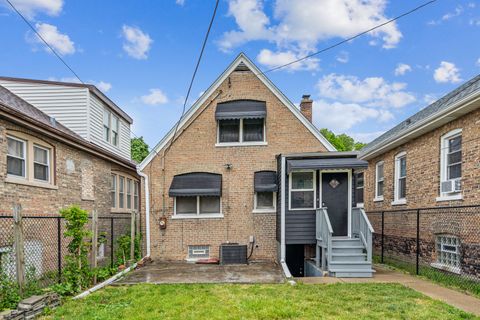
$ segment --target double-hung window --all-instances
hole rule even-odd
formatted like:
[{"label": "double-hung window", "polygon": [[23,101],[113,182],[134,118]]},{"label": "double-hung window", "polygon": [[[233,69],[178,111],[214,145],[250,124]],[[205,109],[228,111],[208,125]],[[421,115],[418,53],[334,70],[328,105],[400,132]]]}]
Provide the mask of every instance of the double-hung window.
[{"label": "double-hung window", "polygon": [[395,156],[395,172],[394,195],[394,204],[404,204],[406,201],[407,183],[406,178],[407,174],[407,170],[406,153],[402,152]]},{"label": "double-hung window", "polygon": [[119,131],[120,125],[119,118],[116,116],[110,111],[106,109],[104,109],[103,118],[103,140],[115,146],[119,146]]},{"label": "double-hung window", "polygon": [[131,179],[127,179],[127,191],[126,196],[127,196],[126,200],[127,204],[127,209],[131,209],[132,207],[132,181]]},{"label": "double-hung window", "polygon": [[49,157],[50,150],[36,145],[33,147],[34,153],[34,179],[39,181],[48,182],[50,178],[49,176],[50,168],[50,162],[49,164],[50,155]]},{"label": "double-hung window", "polygon": [[13,137],[7,136],[7,142],[8,146],[7,151],[7,174],[13,176],[17,177],[26,178],[26,141],[19,139]]},{"label": "double-hung window", "polygon": [[117,206],[117,176],[116,174],[112,174],[111,177],[111,207],[114,208]]},{"label": "double-hung window", "polygon": [[384,163],[385,162],[381,161],[376,164],[375,169],[375,200],[379,201],[383,200],[384,188]]},{"label": "double-hung window", "polygon": [[240,143],[263,142],[265,141],[264,136],[264,121],[263,117],[258,119],[234,119],[218,120],[218,143]]},{"label": "double-hung window", "polygon": [[316,179],[314,171],[299,171],[297,172],[291,172],[289,181],[290,183],[289,204],[290,210],[304,210],[315,209],[316,193]]},{"label": "double-hung window", "polygon": [[360,172],[355,174],[355,200],[358,206],[362,207],[364,202],[364,172]]},{"label": "double-hung window", "polygon": [[133,208],[134,210],[138,210],[139,208],[139,182],[135,181],[134,184],[134,195]]},{"label": "double-hung window", "polygon": [[442,136],[441,143],[440,176],[440,196],[446,199],[449,198],[461,198],[462,159],[462,129],[456,129]]},{"label": "double-hung window", "polygon": [[221,204],[220,197],[212,196],[176,196],[175,199],[175,215],[190,215],[194,216],[209,215],[215,214],[217,215],[221,214]]},{"label": "double-hung window", "polygon": [[119,203],[119,208],[124,208],[125,204],[124,202],[125,192],[125,179],[123,176],[119,176],[119,195],[118,199]]}]

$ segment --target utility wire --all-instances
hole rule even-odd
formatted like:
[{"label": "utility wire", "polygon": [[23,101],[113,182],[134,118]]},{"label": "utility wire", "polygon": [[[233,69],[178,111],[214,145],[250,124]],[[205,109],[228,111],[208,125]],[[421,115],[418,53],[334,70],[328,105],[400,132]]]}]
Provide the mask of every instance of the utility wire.
[{"label": "utility wire", "polygon": [[219,3],[219,0],[216,0],[216,2],[214,10],[207,30],[197,62],[191,79],[183,105],[182,113],[177,123],[176,123],[172,138],[169,144],[166,148],[163,154],[165,155],[166,152],[170,147],[174,139],[178,129],[180,123],[185,113],[188,100],[193,84],[195,78],[202,58],[211,29],[215,18]]},{"label": "utility wire", "polygon": [[416,7],[393,18],[367,30],[357,34],[353,36],[338,42],[334,44],[319,51],[310,54],[300,58],[279,66],[261,72],[258,74],[263,74],[283,68],[299,62],[310,58],[324,52],[332,49],[357,38],[373,31],[402,18],[415,12],[437,1],[438,0],[431,0]]},{"label": "utility wire", "polygon": [[12,3],[10,0],[5,0],[12,8],[23,20],[34,32],[45,44],[54,54],[74,75],[83,85],[84,83],[78,75],[54,49],[41,35],[35,28],[21,13]]}]

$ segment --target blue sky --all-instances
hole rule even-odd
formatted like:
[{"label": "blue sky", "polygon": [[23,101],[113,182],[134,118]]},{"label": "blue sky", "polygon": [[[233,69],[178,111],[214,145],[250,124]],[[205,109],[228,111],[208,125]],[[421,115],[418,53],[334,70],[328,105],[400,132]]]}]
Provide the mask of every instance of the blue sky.
[{"label": "blue sky", "polygon": [[[372,35],[367,35],[318,56],[313,60],[266,74],[294,103],[298,103],[303,94],[311,94],[314,101],[314,123],[319,127],[327,127],[337,133],[344,132],[366,142],[476,75],[480,72],[480,1],[440,0]],[[111,1],[11,0],[80,76],[83,81],[94,83],[134,118],[133,133],[142,137],[152,146],[170,129],[181,114],[182,104],[214,5],[215,0]],[[320,49],[411,9],[424,1],[344,0],[222,0],[193,89],[189,105],[203,92],[240,52],[244,52],[263,70],[267,69]],[[2,43],[0,54],[0,75],[38,79],[73,80],[73,76],[38,40],[23,21],[0,0],[0,36]]]}]

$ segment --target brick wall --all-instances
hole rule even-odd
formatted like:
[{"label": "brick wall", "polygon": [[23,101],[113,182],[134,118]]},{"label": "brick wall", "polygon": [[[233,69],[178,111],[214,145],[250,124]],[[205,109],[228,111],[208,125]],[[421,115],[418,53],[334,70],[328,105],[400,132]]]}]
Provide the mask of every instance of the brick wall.
[{"label": "brick wall", "polygon": [[[253,180],[255,171],[266,170],[276,170],[276,155],[281,153],[327,151],[326,149],[253,73],[248,71],[235,71],[220,87],[222,94],[208,106],[208,101],[196,112],[188,126],[182,130],[162,161],[163,149],[143,171],[150,177],[151,211],[151,249],[153,259],[176,260],[186,259],[188,245],[211,245],[211,256],[218,257],[218,246],[227,241],[247,244],[250,234],[256,237],[258,247],[254,251],[253,258],[274,260],[276,256],[275,228],[276,224],[275,213],[262,214],[252,213],[254,198]],[[223,189],[222,194],[222,210],[225,218],[213,219],[172,219],[173,211],[173,198],[168,197],[168,190],[174,175],[196,171],[209,172],[222,174]],[[215,147],[217,137],[215,115],[216,103],[238,99],[250,99],[266,101],[267,110],[266,125],[266,136],[267,146]],[[166,229],[161,231],[157,222],[164,215],[168,217]],[[223,166],[232,163],[232,169],[228,170]],[[218,90],[208,100],[216,96]]]},{"label": "brick wall", "polygon": [[[365,174],[365,205],[366,211],[439,206],[480,204],[480,139],[480,110],[476,110],[421,136],[369,161],[369,167]],[[439,195],[441,136],[456,128],[462,128],[462,189],[463,200],[437,202],[436,199]],[[394,169],[394,158],[400,151],[407,151],[407,204],[392,206],[393,197]],[[384,201],[373,202],[375,191],[375,163],[384,160]]]}]

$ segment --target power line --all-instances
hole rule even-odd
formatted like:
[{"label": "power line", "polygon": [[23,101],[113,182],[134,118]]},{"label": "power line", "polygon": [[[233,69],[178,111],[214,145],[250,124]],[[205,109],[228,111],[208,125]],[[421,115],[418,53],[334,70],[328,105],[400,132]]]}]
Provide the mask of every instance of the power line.
[{"label": "power line", "polygon": [[263,74],[283,68],[299,62],[310,58],[324,52],[332,49],[366,34],[402,18],[419,10],[437,1],[438,0],[432,0],[418,6],[391,19],[374,27],[343,40],[336,43],[319,51],[310,54],[282,65],[275,67],[259,73],[259,74]]},{"label": "power line", "polygon": [[21,13],[12,3],[10,0],[5,0],[12,8],[23,20],[34,32],[56,56],[74,75],[83,85],[84,83],[78,75],[66,62],[54,49],[41,35],[34,27]]},{"label": "power line", "polygon": [[216,0],[216,2],[214,10],[207,30],[197,62],[190,82],[185,99],[183,104],[182,113],[177,123],[176,123],[172,138],[169,144],[165,149],[164,156],[166,151],[170,148],[172,142],[175,138],[179,125],[185,113],[186,107],[188,100],[193,84],[195,78],[199,67],[208,38],[214,21],[219,3],[219,0]]}]

